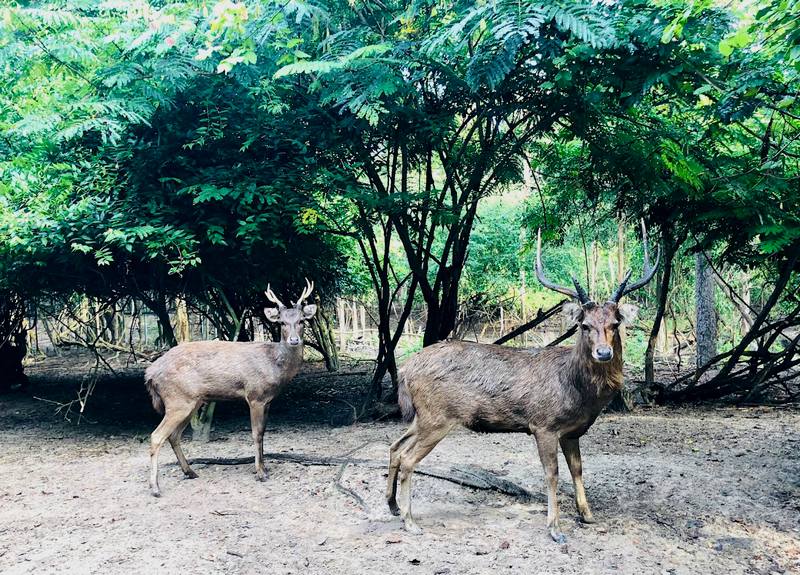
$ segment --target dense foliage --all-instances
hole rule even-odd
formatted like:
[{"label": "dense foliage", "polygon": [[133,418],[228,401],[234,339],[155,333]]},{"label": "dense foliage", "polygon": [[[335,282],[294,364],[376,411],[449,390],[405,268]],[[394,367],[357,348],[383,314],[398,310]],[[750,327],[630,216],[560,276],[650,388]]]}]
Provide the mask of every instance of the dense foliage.
[{"label": "dense foliage", "polygon": [[[800,8],[789,1],[738,3],[626,0],[619,2],[424,1],[136,2],[65,0],[54,4],[2,8],[0,50],[0,288],[10,298],[76,293],[108,298],[134,297],[148,304],[168,325],[168,302],[182,296],[198,308],[225,310],[215,320],[231,338],[240,333],[242,315],[257,313],[267,281],[287,291],[312,276],[326,298],[338,293],[369,295],[376,311],[379,343],[377,381],[396,374],[395,351],[414,306],[424,305],[424,345],[450,336],[471,305],[526,294],[528,306],[552,305],[559,299],[534,287],[530,240],[542,226],[553,276],[563,280],[577,268],[600,299],[624,271],[624,260],[640,261],[635,222],[643,218],[666,255],[659,284],[640,297],[654,303],[647,354],[652,382],[652,350],[665,318],[691,315],[690,284],[679,273],[682,258],[702,250],[719,269],[766,281],[752,288],[749,325],[723,346],[727,356],[711,393],[728,389],[737,363],[756,346],[753,366],[792,369],[797,342],[787,335],[765,340],[764,327],[796,316],[797,257],[800,252],[799,138]],[[719,307],[734,316],[741,306],[735,295]],[[772,357],[777,340],[789,351]],[[662,398],[675,391],[656,385]]]}]

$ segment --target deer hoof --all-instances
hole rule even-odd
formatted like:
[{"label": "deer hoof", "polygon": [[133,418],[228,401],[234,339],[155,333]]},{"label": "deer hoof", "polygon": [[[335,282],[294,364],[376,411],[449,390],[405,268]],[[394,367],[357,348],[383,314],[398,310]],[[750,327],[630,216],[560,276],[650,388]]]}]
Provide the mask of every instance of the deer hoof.
[{"label": "deer hoof", "polygon": [[405,531],[412,535],[422,535],[423,531],[415,522],[406,520],[404,523],[404,527]]},{"label": "deer hoof", "polygon": [[161,493],[159,489],[157,488],[152,488],[151,491],[152,496],[157,498],[161,497]]},{"label": "deer hoof", "polygon": [[400,515],[400,511],[399,507],[396,502],[397,501],[387,501],[391,514],[394,516],[398,516]]},{"label": "deer hoof", "polygon": [[256,476],[256,480],[260,482],[266,482],[268,478],[268,475],[265,473],[258,473]]},{"label": "deer hoof", "polygon": [[592,524],[596,523],[596,520],[595,520],[590,512],[586,513],[581,513],[580,516],[580,521],[585,524]]},{"label": "deer hoof", "polygon": [[554,542],[560,545],[565,545],[567,542],[567,538],[562,532],[551,529],[550,531],[550,535]]},{"label": "deer hoof", "polygon": [[185,478],[186,479],[194,479],[199,477],[197,473],[193,470],[189,469],[189,470],[184,472]]}]

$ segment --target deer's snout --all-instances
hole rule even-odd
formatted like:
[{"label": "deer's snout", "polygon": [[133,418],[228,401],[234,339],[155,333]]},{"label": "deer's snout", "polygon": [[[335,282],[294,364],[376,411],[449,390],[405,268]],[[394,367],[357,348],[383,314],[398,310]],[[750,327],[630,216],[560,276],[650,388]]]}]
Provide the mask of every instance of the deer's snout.
[{"label": "deer's snout", "polygon": [[297,336],[290,336],[288,339],[288,343],[291,345],[299,345],[300,343],[300,338]]},{"label": "deer's snout", "polygon": [[609,346],[598,346],[594,352],[594,356],[597,361],[604,362],[610,361],[613,357],[613,349]]}]

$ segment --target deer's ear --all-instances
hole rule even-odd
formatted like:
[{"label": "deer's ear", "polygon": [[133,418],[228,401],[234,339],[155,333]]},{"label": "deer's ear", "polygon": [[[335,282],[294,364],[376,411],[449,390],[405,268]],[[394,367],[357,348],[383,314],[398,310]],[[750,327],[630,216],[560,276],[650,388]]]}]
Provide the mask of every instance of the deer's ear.
[{"label": "deer's ear", "polygon": [[278,322],[280,318],[280,312],[278,308],[267,307],[263,310],[268,321],[273,322]]},{"label": "deer's ear", "polygon": [[618,306],[618,311],[619,317],[622,323],[628,324],[632,324],[636,318],[639,309],[636,305],[625,303]]},{"label": "deer's ear", "polygon": [[582,317],[583,314],[583,310],[580,304],[573,302],[568,302],[563,304],[562,309],[563,313],[565,317],[569,323],[578,323]]},{"label": "deer's ear", "polygon": [[315,314],[317,310],[317,306],[314,304],[304,305],[302,309],[304,319],[308,319],[312,318]]}]

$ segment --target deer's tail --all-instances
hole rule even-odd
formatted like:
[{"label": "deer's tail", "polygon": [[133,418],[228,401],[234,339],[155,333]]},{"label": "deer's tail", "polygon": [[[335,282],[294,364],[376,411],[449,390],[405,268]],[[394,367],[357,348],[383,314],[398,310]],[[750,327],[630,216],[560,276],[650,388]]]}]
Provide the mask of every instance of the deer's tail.
[{"label": "deer's tail", "polygon": [[164,412],[164,405],[163,401],[158,392],[153,382],[153,376],[146,373],[145,378],[145,386],[147,390],[150,395],[153,407],[158,413],[163,414]]},{"label": "deer's tail", "polygon": [[406,377],[403,368],[398,373],[398,401],[404,422],[410,422],[414,419],[416,412],[406,381]]}]

